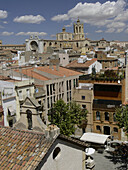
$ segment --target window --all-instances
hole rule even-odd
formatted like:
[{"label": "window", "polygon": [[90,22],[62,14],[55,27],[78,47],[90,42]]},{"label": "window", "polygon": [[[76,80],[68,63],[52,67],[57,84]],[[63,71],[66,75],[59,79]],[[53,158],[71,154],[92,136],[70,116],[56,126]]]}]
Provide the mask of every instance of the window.
[{"label": "window", "polygon": [[38,102],[41,106],[41,100],[40,100]]},{"label": "window", "polygon": [[105,112],[105,121],[109,121],[109,113],[107,112]]},{"label": "window", "polygon": [[67,89],[68,91],[68,81],[66,81]]},{"label": "window", "polygon": [[53,153],[53,159],[56,159],[60,154],[61,149],[58,147],[56,148],[55,149]]},{"label": "window", "polygon": [[50,95],[52,95],[52,84],[50,84]]},{"label": "window", "polygon": [[49,85],[47,85],[47,96],[49,96]]},{"label": "window", "polygon": [[86,105],[82,105],[82,108],[85,109],[86,109]]},{"label": "window", "polygon": [[30,89],[26,89],[27,98],[28,97],[30,96]]},{"label": "window", "polygon": [[29,110],[27,110],[26,113],[27,113],[28,125],[28,129],[31,130],[32,130],[32,112]]},{"label": "window", "polygon": [[78,87],[78,79],[76,79],[76,87]]},{"label": "window", "polygon": [[99,125],[97,125],[96,128],[96,130],[101,131],[101,129]]},{"label": "window", "polygon": [[69,88],[71,91],[71,80],[69,80]]},{"label": "window", "polygon": [[118,133],[118,128],[114,127],[113,130],[115,133]]},{"label": "window", "polygon": [[116,115],[117,114],[113,113],[113,121],[116,122]]},{"label": "window", "polygon": [[74,78],[73,81],[74,89],[76,87],[76,83]]},{"label": "window", "polygon": [[47,98],[47,107],[49,108],[50,107],[49,98]]},{"label": "window", "polygon": [[81,99],[84,100],[85,100],[85,96],[81,96]]},{"label": "window", "polygon": [[22,91],[20,89],[19,94],[19,99],[22,99]]},{"label": "window", "polygon": [[0,121],[2,121],[2,113],[0,113]]},{"label": "window", "polygon": [[98,110],[96,113],[96,120],[100,120],[100,112]]},{"label": "window", "polygon": [[69,93],[67,91],[67,102],[69,102]]}]

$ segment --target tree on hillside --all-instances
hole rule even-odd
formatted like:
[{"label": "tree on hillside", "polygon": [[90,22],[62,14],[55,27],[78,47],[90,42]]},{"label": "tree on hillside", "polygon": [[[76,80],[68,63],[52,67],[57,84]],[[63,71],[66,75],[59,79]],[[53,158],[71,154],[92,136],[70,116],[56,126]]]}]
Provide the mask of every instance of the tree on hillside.
[{"label": "tree on hillside", "polygon": [[123,128],[123,129],[126,133],[127,137],[128,135],[128,105],[124,106],[121,106],[123,107],[116,109],[116,117],[117,125],[120,127],[118,128]]},{"label": "tree on hillside", "polygon": [[[84,110],[80,107],[81,106],[77,104],[74,102],[69,103],[71,104],[67,104],[61,99],[57,101],[51,109],[49,115],[49,122],[50,120],[51,124],[53,124],[57,125],[60,129],[60,133],[68,136],[74,134],[75,130],[75,125],[81,126],[84,120],[88,120],[86,119],[87,115],[87,111],[85,108]],[[87,124],[87,121],[86,122]]]}]

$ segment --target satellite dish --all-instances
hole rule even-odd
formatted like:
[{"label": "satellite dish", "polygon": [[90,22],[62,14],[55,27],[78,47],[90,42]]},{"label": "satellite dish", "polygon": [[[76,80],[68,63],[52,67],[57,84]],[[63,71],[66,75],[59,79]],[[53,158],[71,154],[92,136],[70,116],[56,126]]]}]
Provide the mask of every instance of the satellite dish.
[{"label": "satellite dish", "polygon": [[86,147],[85,152],[87,156],[91,155],[95,153],[95,149],[91,148],[87,148]]}]

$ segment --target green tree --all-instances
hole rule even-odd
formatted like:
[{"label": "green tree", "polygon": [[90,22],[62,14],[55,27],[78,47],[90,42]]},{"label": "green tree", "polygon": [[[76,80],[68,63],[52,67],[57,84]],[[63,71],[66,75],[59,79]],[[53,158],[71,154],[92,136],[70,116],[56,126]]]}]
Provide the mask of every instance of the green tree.
[{"label": "green tree", "polygon": [[116,117],[117,125],[120,127],[118,128],[123,128],[126,133],[127,137],[128,135],[128,105],[124,106],[120,107],[122,108],[117,108],[116,111]]},{"label": "green tree", "polygon": [[[61,99],[57,101],[51,109],[49,115],[49,122],[50,120],[51,124],[53,124],[57,125],[60,129],[60,133],[68,136],[74,133],[75,131],[75,125],[81,126],[83,122],[83,120],[87,120],[86,118],[87,114],[87,110],[85,109],[81,109],[80,105],[79,105],[74,102],[69,103],[71,104],[67,104]],[[86,122],[87,124],[87,121]]]},{"label": "green tree", "polygon": [[78,125],[76,126],[83,127],[86,123],[87,125],[87,115],[88,111],[86,109],[82,109],[80,105],[73,101],[73,103],[72,101],[69,105],[69,111],[71,116],[72,122],[72,123]]}]

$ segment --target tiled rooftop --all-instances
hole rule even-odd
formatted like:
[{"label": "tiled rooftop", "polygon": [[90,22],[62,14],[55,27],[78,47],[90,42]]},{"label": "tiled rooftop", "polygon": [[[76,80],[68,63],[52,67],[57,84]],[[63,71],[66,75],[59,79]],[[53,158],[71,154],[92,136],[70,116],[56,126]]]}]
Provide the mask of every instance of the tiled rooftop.
[{"label": "tiled rooftop", "polygon": [[[14,70],[18,72],[22,71],[23,74],[36,79],[43,80],[43,81],[51,79],[51,78],[47,77],[47,74],[51,75],[52,78],[52,74],[53,76],[64,77],[68,77],[72,76],[81,75],[81,73],[79,72],[68,69],[67,68],[59,67],[59,70],[56,70],[56,66],[52,66],[52,68],[51,68],[48,66],[41,66],[43,67],[38,67],[34,68],[36,67],[30,68],[24,68],[21,70],[16,69],[18,70]],[[45,76],[40,74],[33,70],[36,70],[42,72],[43,74],[46,73],[46,75]]]},{"label": "tiled rooftop", "polygon": [[46,140],[46,139],[43,133],[35,133],[30,131],[26,131],[16,130],[12,128],[5,127],[1,127],[0,125],[0,168],[1,170],[10,169],[23,169],[21,170],[30,169],[35,169],[38,165],[47,152],[51,145],[54,141],[52,140],[53,141]]},{"label": "tiled rooftop", "polygon": [[93,60],[89,60],[83,63],[79,63],[77,62],[79,61],[75,60],[69,64],[68,63],[67,68],[84,68],[82,67],[87,68],[92,64],[98,60],[95,58],[91,59]]}]

